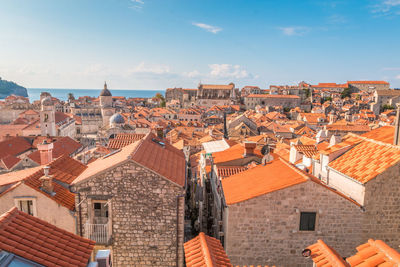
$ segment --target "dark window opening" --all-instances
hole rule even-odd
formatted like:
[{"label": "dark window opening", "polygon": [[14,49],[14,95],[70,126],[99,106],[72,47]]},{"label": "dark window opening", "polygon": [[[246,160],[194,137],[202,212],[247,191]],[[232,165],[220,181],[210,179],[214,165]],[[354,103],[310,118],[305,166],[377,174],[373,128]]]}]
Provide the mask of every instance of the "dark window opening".
[{"label": "dark window opening", "polygon": [[315,229],[316,216],[316,212],[301,212],[300,217],[300,231],[314,231]]}]

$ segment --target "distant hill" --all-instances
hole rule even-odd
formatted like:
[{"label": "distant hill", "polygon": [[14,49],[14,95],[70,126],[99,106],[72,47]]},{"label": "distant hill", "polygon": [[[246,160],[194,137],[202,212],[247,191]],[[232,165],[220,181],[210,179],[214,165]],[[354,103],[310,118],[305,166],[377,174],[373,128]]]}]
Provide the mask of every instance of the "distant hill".
[{"label": "distant hill", "polygon": [[28,97],[27,90],[26,88],[19,85],[11,81],[3,80],[0,77],[0,99],[3,99],[12,94],[20,96]]}]

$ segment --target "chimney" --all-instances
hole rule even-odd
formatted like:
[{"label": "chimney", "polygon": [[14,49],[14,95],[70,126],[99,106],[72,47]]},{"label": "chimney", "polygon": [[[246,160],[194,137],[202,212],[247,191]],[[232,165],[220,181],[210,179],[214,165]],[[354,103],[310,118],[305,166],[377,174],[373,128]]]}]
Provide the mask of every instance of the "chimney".
[{"label": "chimney", "polygon": [[51,162],[53,159],[52,157],[53,143],[47,143],[47,142],[45,139],[42,144],[38,144],[37,147],[40,153],[40,163],[41,165],[45,165]]},{"label": "chimney", "polygon": [[397,105],[396,103],[397,109],[395,124],[394,141],[394,145],[400,145],[400,103],[398,103]]},{"label": "chimney", "polygon": [[51,175],[49,175],[50,166],[46,166],[43,168],[44,172],[44,176],[38,179],[41,181],[41,189],[51,194],[52,192],[53,194],[53,183],[52,179],[53,179]]},{"label": "chimney", "polygon": [[257,144],[254,142],[248,141],[244,141],[243,145],[244,147],[244,155],[242,156],[246,157],[254,155],[254,151],[256,147]]},{"label": "chimney", "polygon": [[163,139],[164,136],[163,131],[163,127],[159,125],[158,125],[154,128],[156,129],[157,137],[161,139]]}]

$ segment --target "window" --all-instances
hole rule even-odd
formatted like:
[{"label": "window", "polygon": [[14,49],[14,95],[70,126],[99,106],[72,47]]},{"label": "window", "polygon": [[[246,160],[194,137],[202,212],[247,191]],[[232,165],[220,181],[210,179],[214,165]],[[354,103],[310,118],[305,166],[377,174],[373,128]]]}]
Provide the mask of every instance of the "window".
[{"label": "window", "polygon": [[300,231],[313,231],[315,230],[316,216],[316,212],[301,212],[300,215]]},{"label": "window", "polygon": [[18,200],[18,209],[28,214],[33,216],[34,215],[33,210],[33,200]]}]

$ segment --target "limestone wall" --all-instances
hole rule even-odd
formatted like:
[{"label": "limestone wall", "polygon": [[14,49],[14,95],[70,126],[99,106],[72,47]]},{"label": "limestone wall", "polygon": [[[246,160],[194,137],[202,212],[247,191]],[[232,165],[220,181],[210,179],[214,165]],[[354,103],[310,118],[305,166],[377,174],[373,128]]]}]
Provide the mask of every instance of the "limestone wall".
[{"label": "limestone wall", "polygon": [[[86,181],[76,187],[81,193],[81,199],[88,199],[92,200],[107,199],[111,207],[110,216],[112,223],[112,236],[113,266],[176,266],[177,232],[177,196],[183,193],[183,189],[177,185],[130,161]],[[183,266],[183,241],[184,211],[184,201],[182,197],[179,203],[178,227],[179,233],[178,240],[179,266]],[[83,201],[81,205],[82,211],[82,222],[86,223],[88,219],[88,201]]]},{"label": "limestone wall", "polygon": [[[336,249],[343,256],[349,256],[354,252],[354,248],[365,241],[361,237],[362,211],[358,206],[313,182],[310,181],[264,195],[239,203],[230,205],[226,214],[225,250],[233,265],[265,265],[288,266],[312,266],[312,261],[301,256],[301,250],[320,239]],[[300,215],[301,211],[317,212],[316,225],[315,231],[299,231]]]}]

